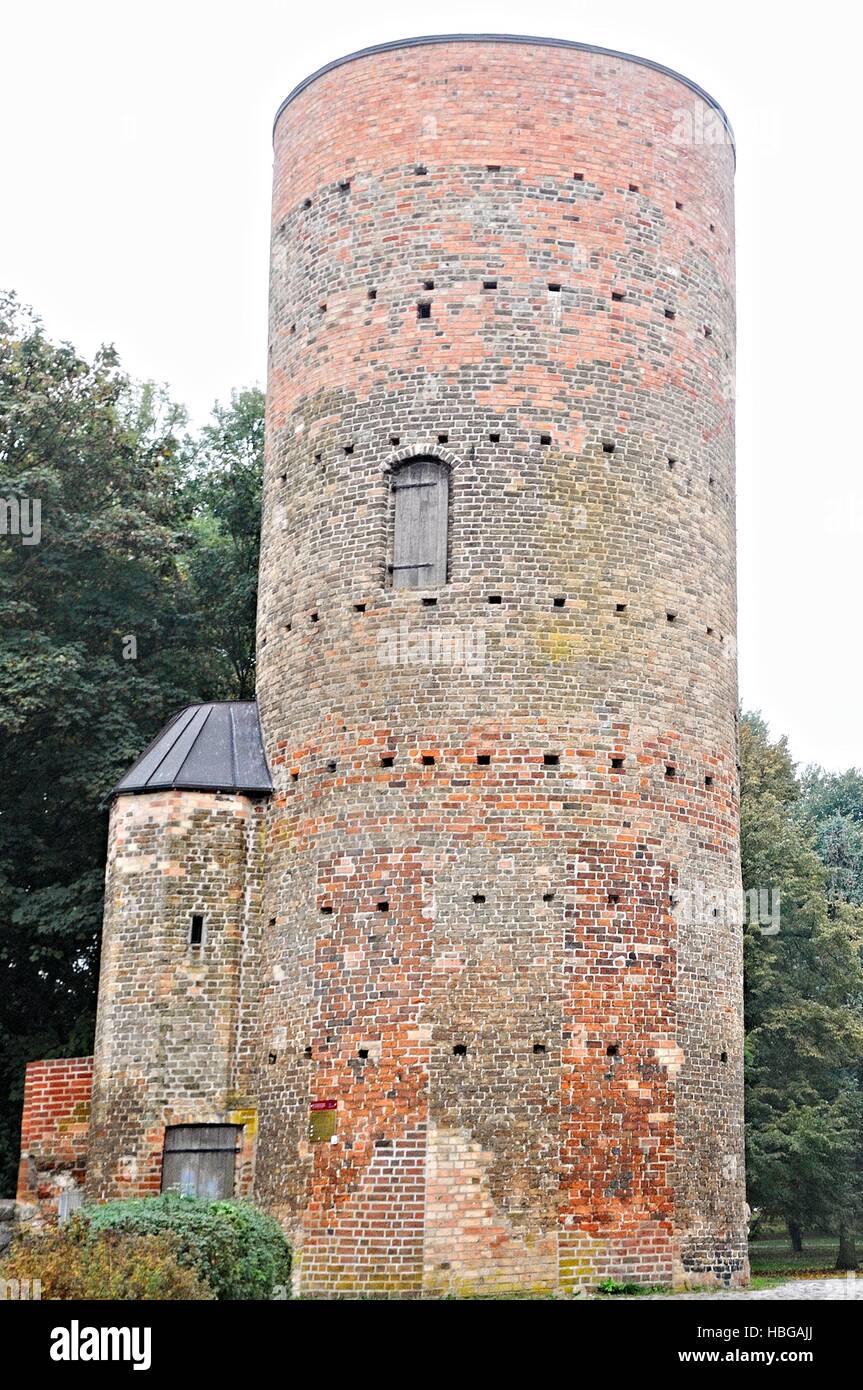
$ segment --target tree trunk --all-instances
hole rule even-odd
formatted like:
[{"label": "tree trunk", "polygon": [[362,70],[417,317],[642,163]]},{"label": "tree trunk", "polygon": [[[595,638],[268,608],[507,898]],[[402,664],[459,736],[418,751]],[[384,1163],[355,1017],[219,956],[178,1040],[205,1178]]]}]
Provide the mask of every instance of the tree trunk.
[{"label": "tree trunk", "polygon": [[839,1229],[839,1249],[835,1269],[849,1271],[858,1269],[855,1236],[853,1228],[848,1226],[845,1222],[841,1222]]},{"label": "tree trunk", "polygon": [[792,1250],[795,1253],[803,1253],[803,1236],[802,1229],[799,1223],[790,1219],[787,1223],[787,1227]]}]

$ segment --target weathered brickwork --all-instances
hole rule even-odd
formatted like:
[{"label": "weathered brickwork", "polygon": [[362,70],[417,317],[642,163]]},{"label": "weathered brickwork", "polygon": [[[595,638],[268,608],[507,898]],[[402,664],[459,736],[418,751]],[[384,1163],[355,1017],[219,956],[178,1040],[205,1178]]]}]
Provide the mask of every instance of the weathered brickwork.
[{"label": "weathered brickwork", "polygon": [[80,1058],[42,1060],[30,1063],[26,1070],[22,1118],[21,1151],[17,1196],[18,1204],[36,1206],[43,1219],[56,1217],[60,1194],[83,1190],[87,1153],[93,1066],[93,1057]]},{"label": "weathered brickwork", "polygon": [[[244,1126],[235,1190],[250,1193],[257,1116],[253,1098],[238,1089],[238,1029],[255,963],[249,924],[258,907],[260,809],[249,798],[208,792],[164,791],[116,798],[111,815],[93,1086],[92,1126],[87,1169],[87,1193],[93,1199],[159,1192],[166,1125],[234,1124]],[[189,945],[192,914],[203,917],[203,944]]]},{"label": "weathered brickwork", "polygon": [[[257,1193],[280,1213],[298,1244],[301,1287],[312,1293],[562,1287],[602,1278],[732,1280],[745,1277],[742,1170],[740,937],[735,923],[677,921],[676,893],[738,885],[733,463],[733,148],[684,138],[717,114],[679,79],[615,57],[541,45],[453,42],[365,55],[318,77],[285,106],[276,122],[268,434],[259,616],[259,705],[276,793],[267,818],[263,1048],[278,1059],[261,1069]],[[392,471],[419,454],[438,458],[450,469],[448,583],[433,592],[392,588]],[[308,1141],[309,1105],[335,1101],[335,1131],[325,1144]]]},{"label": "weathered brickwork", "polygon": [[[741,924],[704,905],[739,887],[736,715],[733,400],[733,150],[713,106],[682,79],[629,59],[570,47],[482,40],[430,43],[367,53],[319,75],[286,103],[276,120],[267,435],[258,632],[258,697],[273,797],[172,790],[117,796],[112,815],[88,1179],[93,1198],[158,1190],[166,1124],[242,1124],[236,1187],[273,1210],[294,1240],[299,1291],[320,1296],[572,1289],[602,1280],[744,1282]],[[439,459],[449,483],[446,582],[431,590],[394,587],[394,481],[413,458]],[[202,948],[188,945],[193,913],[207,922]]]}]

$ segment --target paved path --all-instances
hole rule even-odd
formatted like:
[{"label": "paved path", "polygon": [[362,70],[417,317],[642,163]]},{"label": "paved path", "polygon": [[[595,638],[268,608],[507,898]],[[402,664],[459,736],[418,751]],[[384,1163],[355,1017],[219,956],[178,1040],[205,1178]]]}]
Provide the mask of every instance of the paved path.
[{"label": "paved path", "polygon": [[769,1289],[685,1293],[670,1295],[643,1295],[640,1299],[669,1298],[688,1300],[830,1300],[863,1299],[863,1275],[848,1278],[793,1279]]}]

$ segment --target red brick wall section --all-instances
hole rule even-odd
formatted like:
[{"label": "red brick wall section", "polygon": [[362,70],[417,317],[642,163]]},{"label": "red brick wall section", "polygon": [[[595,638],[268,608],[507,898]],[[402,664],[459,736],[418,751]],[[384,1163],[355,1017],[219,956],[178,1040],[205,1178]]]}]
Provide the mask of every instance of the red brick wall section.
[{"label": "red brick wall section", "polygon": [[48,1220],[56,1215],[59,1195],[63,1190],[83,1188],[90,1117],[93,1065],[92,1057],[67,1059],[63,1058],[36,1061],[27,1065],[23,1108],[20,1164],[17,1197],[18,1203],[37,1204],[41,1215]]}]

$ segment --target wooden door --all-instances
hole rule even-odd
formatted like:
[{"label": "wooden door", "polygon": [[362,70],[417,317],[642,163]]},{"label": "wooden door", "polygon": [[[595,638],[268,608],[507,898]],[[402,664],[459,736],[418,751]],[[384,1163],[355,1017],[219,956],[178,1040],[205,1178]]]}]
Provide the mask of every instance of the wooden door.
[{"label": "wooden door", "polygon": [[394,544],[392,570],[392,586],[415,588],[436,587],[446,583],[447,559],[448,469],[436,459],[424,458],[410,461],[395,474],[392,485],[395,498]]}]

